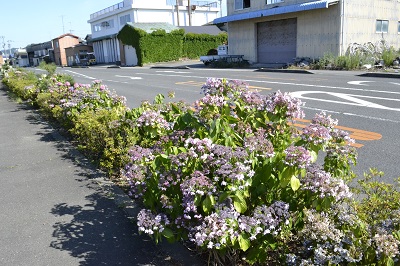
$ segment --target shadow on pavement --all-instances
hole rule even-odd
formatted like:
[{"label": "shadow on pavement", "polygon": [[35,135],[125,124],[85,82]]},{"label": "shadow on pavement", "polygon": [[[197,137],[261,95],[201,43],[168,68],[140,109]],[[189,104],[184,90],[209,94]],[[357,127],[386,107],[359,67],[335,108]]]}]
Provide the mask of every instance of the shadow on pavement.
[{"label": "shadow on pavement", "polygon": [[180,265],[173,262],[169,257],[162,254],[152,241],[151,239],[138,235],[137,227],[126,219],[122,213],[115,208],[115,204],[109,199],[102,196],[97,193],[94,193],[86,197],[90,203],[83,206],[61,203],[55,206],[51,211],[52,215],[65,217],[66,221],[57,223],[53,225],[54,229],[53,236],[56,240],[52,241],[50,246],[63,251],[67,251],[74,257],[82,259],[80,265]]}]

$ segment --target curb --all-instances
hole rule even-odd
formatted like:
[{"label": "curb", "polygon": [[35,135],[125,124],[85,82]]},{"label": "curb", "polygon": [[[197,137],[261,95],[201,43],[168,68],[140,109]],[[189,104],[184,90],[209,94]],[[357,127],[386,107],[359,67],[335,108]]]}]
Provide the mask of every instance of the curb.
[{"label": "curb", "polygon": [[364,73],[357,76],[366,77],[373,77],[390,78],[400,78],[400,73]]},{"label": "curb", "polygon": [[190,67],[186,66],[175,66],[177,67],[171,66],[153,66],[149,68],[152,69],[190,69]]},{"label": "curb", "polygon": [[315,74],[311,72],[306,70],[287,69],[280,69],[264,68],[260,68],[254,71],[259,72],[267,72],[284,73],[289,73],[306,74]]}]

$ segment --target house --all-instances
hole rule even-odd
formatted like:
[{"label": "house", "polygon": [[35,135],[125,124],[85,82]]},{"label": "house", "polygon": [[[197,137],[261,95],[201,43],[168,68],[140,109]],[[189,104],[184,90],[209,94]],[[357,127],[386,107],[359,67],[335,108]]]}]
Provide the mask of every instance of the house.
[{"label": "house", "polygon": [[[116,36],[127,22],[138,23],[168,23],[177,26],[196,26],[203,25],[214,20],[217,16],[219,9],[216,1],[208,0],[199,1],[193,0],[190,1],[190,8],[187,0],[182,0],[124,0],[124,1],[91,14],[88,21],[91,25],[91,40],[96,58],[97,62],[102,63],[121,63],[121,51],[120,44]],[[175,6],[178,1],[179,6]]]},{"label": "house", "polygon": [[42,60],[48,63],[51,62],[55,62],[54,54],[53,43],[52,41],[42,42],[44,43],[31,44],[25,47],[28,54],[29,61],[29,65],[32,66],[38,66]]},{"label": "house", "polygon": [[67,59],[65,51],[65,48],[70,47],[76,45],[80,43],[80,41],[79,37],[70,33],[66,33],[52,40],[52,44],[54,49],[54,56],[56,65],[65,66],[67,66]]},{"label": "house", "polygon": [[229,54],[243,54],[244,58],[252,62],[265,63],[289,63],[296,57],[306,57],[317,58],[323,56],[326,52],[335,55],[344,55],[351,44],[376,43],[383,40],[388,44],[396,48],[400,48],[400,1],[380,0],[298,0],[227,0],[227,16],[215,19],[214,24],[220,25],[227,24],[229,37]]},{"label": "house", "polygon": [[17,49],[14,53],[14,57],[12,58],[13,64],[14,65],[20,67],[25,67],[29,66],[29,62],[28,55],[26,49]]},{"label": "house", "polygon": [[4,64],[4,61],[2,52],[0,50],[0,66]]},{"label": "house", "polygon": [[68,66],[79,65],[89,65],[89,55],[94,52],[93,51],[93,47],[90,45],[84,43],[80,43],[80,44],[65,48],[65,52],[67,60],[67,64]]}]

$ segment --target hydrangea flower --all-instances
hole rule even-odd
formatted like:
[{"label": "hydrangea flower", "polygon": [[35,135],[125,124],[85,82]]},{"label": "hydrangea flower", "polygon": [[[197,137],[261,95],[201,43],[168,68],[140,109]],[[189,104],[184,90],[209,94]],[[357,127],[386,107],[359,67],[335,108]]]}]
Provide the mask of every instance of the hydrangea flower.
[{"label": "hydrangea flower", "polygon": [[281,91],[277,91],[267,97],[266,102],[266,110],[275,114],[277,114],[281,111],[284,111],[283,115],[289,119],[302,118],[305,116],[301,108],[304,104],[302,103],[300,99],[293,97],[288,93],[282,93]]},{"label": "hydrangea flower", "polygon": [[151,210],[146,209],[142,209],[139,213],[137,217],[137,224],[140,232],[144,232],[147,234],[152,235],[156,232],[160,232],[164,231],[165,226],[170,224],[169,220],[165,214],[153,214]]},{"label": "hydrangea flower", "polygon": [[145,127],[147,126],[160,128],[169,130],[171,127],[170,125],[160,113],[160,111],[146,110],[140,116],[136,121],[138,127]]},{"label": "hydrangea flower", "polygon": [[285,155],[284,163],[290,166],[295,166],[301,168],[306,168],[311,162],[311,155],[309,151],[305,148],[301,146],[290,146],[284,151]]},{"label": "hydrangea flower", "polygon": [[333,178],[330,173],[326,172],[316,165],[313,165],[307,168],[307,174],[301,181],[303,185],[301,188],[303,190],[308,190],[318,194],[321,198],[328,197],[333,197],[336,201],[340,201],[346,198],[351,198],[352,194],[349,188],[342,179]]}]

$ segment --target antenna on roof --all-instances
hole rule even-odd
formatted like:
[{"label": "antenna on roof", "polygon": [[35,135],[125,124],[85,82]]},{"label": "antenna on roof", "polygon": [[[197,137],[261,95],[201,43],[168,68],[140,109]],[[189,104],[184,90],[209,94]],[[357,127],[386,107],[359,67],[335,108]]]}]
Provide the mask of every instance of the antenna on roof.
[{"label": "antenna on roof", "polygon": [[71,33],[75,30],[72,30],[72,27],[71,22],[69,22],[70,28],[69,32]]},{"label": "antenna on roof", "polygon": [[61,15],[62,21],[63,34],[65,34],[64,20],[64,15]]}]

